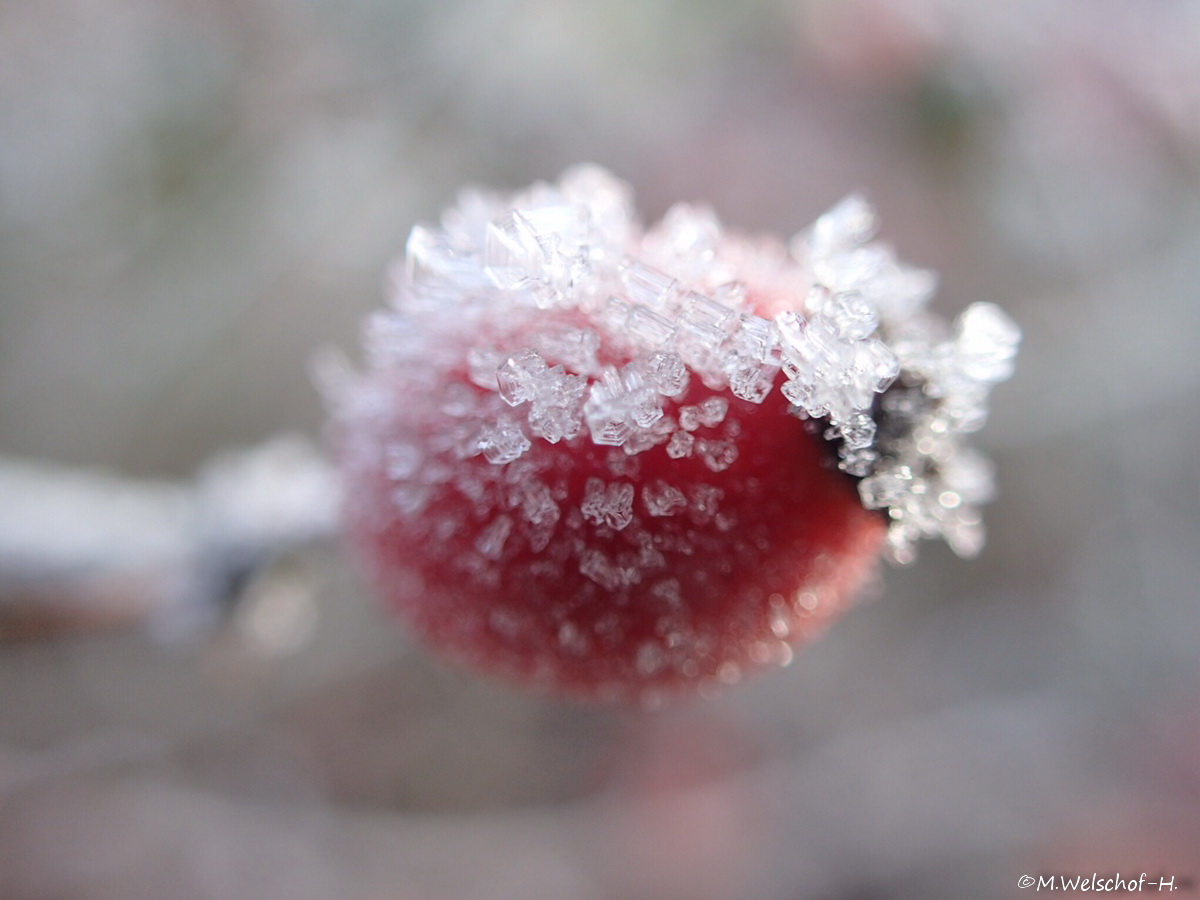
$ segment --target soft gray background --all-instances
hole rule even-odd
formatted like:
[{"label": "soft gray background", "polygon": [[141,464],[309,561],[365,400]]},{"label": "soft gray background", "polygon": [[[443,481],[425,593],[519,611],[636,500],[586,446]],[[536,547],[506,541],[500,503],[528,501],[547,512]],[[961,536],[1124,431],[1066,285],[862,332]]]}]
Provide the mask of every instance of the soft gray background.
[{"label": "soft gray background", "polygon": [[678,199],[708,200],[731,226],[791,233],[852,188],[871,195],[902,258],[943,272],[942,309],[988,298],[1007,307],[1027,332],[1016,379],[1000,388],[984,443],[998,460],[1002,495],[988,513],[991,540],[981,560],[962,562],[935,546],[782,672],[661,713],[579,707],[526,696],[443,668],[418,650],[367,599],[332,547],[301,560],[318,619],[302,646],[267,652],[236,624],[167,645],[138,628],[0,645],[0,896],[72,898],[678,898],[1011,897],[1021,873],[1147,873],[1200,881],[1200,563],[1200,411],[1200,5],[1191,2],[856,0],[557,3],[550,0],[6,0],[0,7],[0,453],[166,479],[186,478],[211,455],[289,430],[317,438],[323,413],[306,370],[314,347],[355,345],[359,317],[379,302],[382,272],[415,221],[434,217],[467,180],[515,188],[583,159],[604,163],[633,184],[648,218]]}]

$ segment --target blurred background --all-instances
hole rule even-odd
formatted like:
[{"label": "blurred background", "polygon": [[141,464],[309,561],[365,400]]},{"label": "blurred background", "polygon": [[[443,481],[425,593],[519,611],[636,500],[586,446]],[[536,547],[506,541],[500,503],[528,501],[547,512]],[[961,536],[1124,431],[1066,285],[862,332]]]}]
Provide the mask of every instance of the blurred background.
[{"label": "blurred background", "polygon": [[[322,500],[318,447],[323,413],[308,370],[319,347],[355,348],[361,316],[381,302],[383,272],[416,222],[435,218],[466,181],[514,189],[588,159],[632,182],[648,221],[679,199],[707,201],[735,228],[791,234],[852,189],[871,196],[902,259],[941,271],[940,309],[951,314],[975,299],[1000,302],[1026,330],[1016,378],[998,389],[982,443],[998,462],[1001,496],[986,514],[991,539],[981,559],[964,563],[936,545],[783,669],[704,700],[657,712],[580,706],[528,695],[448,669],[422,652],[364,594],[319,515],[283,551],[206,569],[227,605],[206,615],[162,616],[163,598],[190,594],[169,567],[17,573],[0,599],[0,890],[2,898],[519,898],[663,900],[1018,896],[1021,874],[1148,873],[1200,892],[1200,466],[1200,302],[1200,4],[1189,2],[894,0],[617,0],[589,5],[536,0],[5,0],[0,6],[0,454],[18,475],[0,481],[0,530],[15,547],[36,523],[39,496],[59,504],[49,523],[104,557],[132,520],[181,545],[174,508],[221,485],[208,460],[291,433],[273,452]],[[167,559],[179,546],[132,552],[135,559]]]}]

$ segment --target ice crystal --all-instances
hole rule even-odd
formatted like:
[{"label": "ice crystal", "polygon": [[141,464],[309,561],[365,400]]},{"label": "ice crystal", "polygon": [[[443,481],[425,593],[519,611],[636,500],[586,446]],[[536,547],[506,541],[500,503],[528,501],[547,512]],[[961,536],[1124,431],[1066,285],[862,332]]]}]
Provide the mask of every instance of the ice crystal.
[{"label": "ice crystal", "polygon": [[510,420],[502,419],[493,425],[485,426],[478,440],[478,448],[492,464],[502,465],[520,458],[532,445],[521,429],[520,425]]},{"label": "ice crystal", "polygon": [[666,450],[667,454],[672,458],[677,459],[690,456],[693,450],[695,439],[692,434],[685,430],[681,430],[672,434],[668,442]]},{"label": "ice crystal", "polygon": [[586,520],[598,525],[605,525],[616,530],[622,530],[632,522],[633,513],[634,486],[627,482],[618,482],[606,485],[599,478],[590,478],[587,483],[585,497],[581,506],[581,512]]},{"label": "ice crystal", "polygon": [[687,498],[678,488],[661,480],[655,480],[643,487],[643,500],[649,514],[654,517],[662,517],[675,515],[687,506]]},{"label": "ice crystal", "polygon": [[701,439],[696,446],[698,454],[708,468],[715,472],[723,471],[733,465],[737,458],[738,452],[736,443],[729,441],[716,441]]}]

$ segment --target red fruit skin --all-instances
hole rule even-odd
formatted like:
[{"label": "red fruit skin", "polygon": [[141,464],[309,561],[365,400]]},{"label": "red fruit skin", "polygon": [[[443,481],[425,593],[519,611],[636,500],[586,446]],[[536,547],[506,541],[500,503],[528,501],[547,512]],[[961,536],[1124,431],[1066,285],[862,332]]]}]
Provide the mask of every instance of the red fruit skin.
[{"label": "red fruit skin", "polygon": [[[348,534],[379,592],[422,640],[471,666],[552,691],[583,698],[655,700],[665,695],[738,681],[744,671],[791,660],[790,646],[808,641],[851,604],[855,592],[874,570],[887,527],[884,517],[861,506],[853,480],[830,465],[825,443],[792,414],[777,388],[760,406],[719,392],[730,404],[724,423],[695,431],[695,438],[729,439],[737,445],[737,459],[722,471],[713,471],[697,454],[675,460],[662,444],[629,457],[620,447],[597,446],[586,432],[554,445],[537,438],[520,460],[502,466],[461,452],[462,441],[478,433],[477,414],[502,415],[507,409],[496,396],[458,377],[420,384],[410,371],[392,368],[368,374],[355,410],[341,418],[338,441],[347,494],[345,513]],[[589,479],[634,487],[629,520],[585,513]],[[664,483],[685,494],[687,506],[654,516],[646,498]],[[665,409],[668,415],[716,394],[694,380],[687,393]],[[547,492],[553,498],[558,518],[544,509]]]}]

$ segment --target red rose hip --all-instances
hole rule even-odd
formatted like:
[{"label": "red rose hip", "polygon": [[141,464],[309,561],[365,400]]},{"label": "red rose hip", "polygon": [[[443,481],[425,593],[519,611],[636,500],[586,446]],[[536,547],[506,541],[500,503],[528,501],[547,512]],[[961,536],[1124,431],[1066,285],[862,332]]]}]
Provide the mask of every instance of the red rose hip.
[{"label": "red rose hip", "polygon": [[850,197],[790,244],[729,234],[706,209],[679,206],[648,232],[635,220],[626,187],[596,168],[581,168],[510,198],[467,192],[438,228],[415,228],[394,283],[393,309],[374,315],[366,330],[367,371],[332,388],[337,453],[345,477],[347,531],[377,590],[424,640],[463,662],[517,680],[579,696],[651,699],[677,690],[737,680],[746,669],[780,663],[849,604],[882,550],[904,562],[918,537],[943,536],[961,553],[977,551],[981,538],[977,505],[989,499],[991,470],[961,437],[979,424],[988,386],[1008,375],[1018,338],[1015,326],[993,306],[975,305],[952,332],[922,310],[933,279],[899,264],[872,238],[874,216],[863,201]]}]

